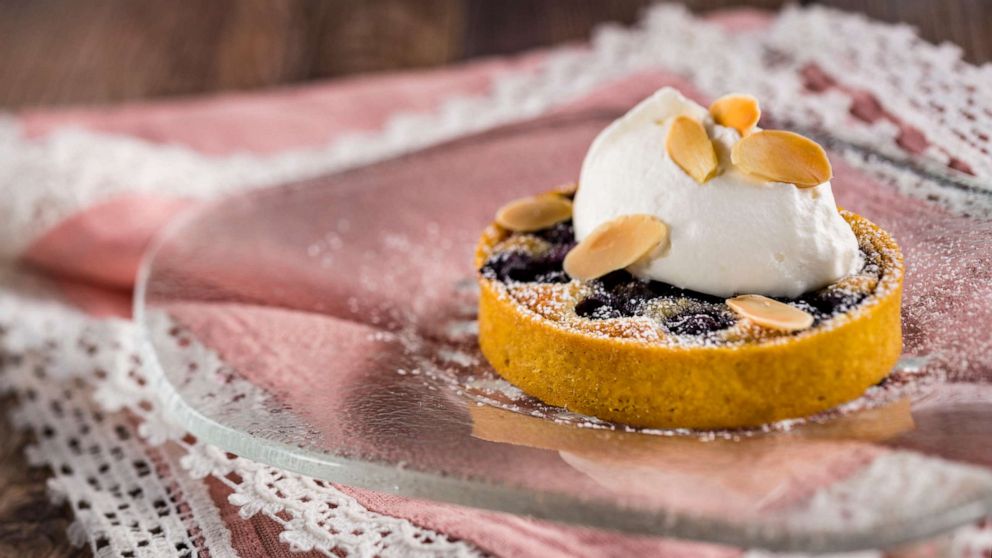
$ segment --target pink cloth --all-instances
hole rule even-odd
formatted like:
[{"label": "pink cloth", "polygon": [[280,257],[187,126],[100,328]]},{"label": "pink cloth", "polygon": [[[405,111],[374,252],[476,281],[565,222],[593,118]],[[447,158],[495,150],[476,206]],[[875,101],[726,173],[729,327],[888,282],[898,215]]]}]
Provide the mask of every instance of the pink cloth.
[{"label": "pink cloth", "polygon": [[[354,78],[331,83],[279,89],[260,93],[239,93],[200,98],[140,103],[118,107],[41,110],[28,110],[19,116],[28,137],[41,139],[54,130],[77,127],[99,132],[130,136],[157,143],[179,145],[210,155],[226,155],[241,152],[272,153],[327,144],[345,133],[381,128],[387,118],[398,112],[420,112],[436,110],[450,96],[482,94],[496,78],[509,72],[532,72],[546,55],[539,51],[522,57],[481,61],[467,65],[422,72],[406,72]],[[132,287],[138,263],[152,236],[180,210],[189,206],[187,201],[155,196],[125,195],[67,219],[34,242],[23,256],[26,261],[53,272],[81,280],[121,287]]]},{"label": "pink cloth", "polygon": [[162,196],[144,195],[125,195],[93,207],[70,217],[48,231],[33,243],[24,256],[25,261],[63,277],[76,279],[121,289],[130,289],[133,285],[140,258],[156,233],[175,216],[192,205],[191,201]]},{"label": "pink cloth", "polygon": [[143,102],[107,108],[86,108],[55,110],[30,110],[19,115],[29,137],[42,137],[49,132],[69,126],[80,127],[94,131],[136,137],[156,143],[184,146],[204,154],[223,155],[241,152],[268,154],[326,144],[344,133],[381,128],[388,118],[398,112],[430,112],[451,96],[483,93],[494,79],[503,74],[532,71],[537,68],[546,55],[542,50],[518,57],[481,60],[471,64],[437,69],[353,77],[321,85],[292,86],[261,92],[231,93],[177,100]]}]

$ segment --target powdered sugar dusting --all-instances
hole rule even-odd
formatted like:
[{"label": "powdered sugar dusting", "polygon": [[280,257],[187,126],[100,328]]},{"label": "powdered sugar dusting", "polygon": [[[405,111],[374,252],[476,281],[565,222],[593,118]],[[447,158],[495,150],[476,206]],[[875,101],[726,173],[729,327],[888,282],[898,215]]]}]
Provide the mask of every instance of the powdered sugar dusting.
[{"label": "powdered sugar dusting", "polygon": [[[561,282],[564,277],[557,260],[571,244],[572,228],[568,223],[533,233],[508,233],[490,228],[484,235],[483,248],[489,253],[480,273],[499,298],[511,303],[518,312],[566,331],[622,342],[629,341],[654,345],[681,347],[735,346],[751,343],[786,343],[794,336],[831,329],[848,322],[901,286],[903,275],[901,254],[883,231],[847,212],[843,212],[858,240],[863,264],[860,270],[823,290],[786,302],[817,317],[812,329],[797,333],[782,332],[756,326],[745,320],[733,318],[734,313],[719,299],[679,290],[664,294],[641,282],[633,282],[624,287],[650,291],[643,295],[616,293],[617,287],[606,287],[607,279]],[[700,331],[683,332],[678,329],[679,320],[691,319],[701,314],[709,316],[722,327],[704,328]],[[647,297],[635,309],[624,313],[610,304],[632,305],[632,296]],[[579,308],[590,301],[600,305],[588,313]],[[548,242],[542,236],[554,238],[554,242]]]}]

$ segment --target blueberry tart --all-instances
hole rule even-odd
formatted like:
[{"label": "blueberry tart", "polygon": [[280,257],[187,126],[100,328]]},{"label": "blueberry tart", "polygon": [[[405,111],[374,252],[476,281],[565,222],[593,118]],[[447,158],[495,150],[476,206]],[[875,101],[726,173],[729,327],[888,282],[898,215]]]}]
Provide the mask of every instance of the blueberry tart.
[{"label": "blueberry tart", "polygon": [[903,269],[901,251],[888,233],[862,217],[836,208],[830,186],[831,168],[825,152],[813,141],[791,132],[758,129],[759,104],[748,95],[727,95],[705,109],[671,89],[660,90],[605,129],[594,141],[583,163],[578,186],[509,202],[482,235],[476,254],[480,293],[479,342],[484,355],[500,376],[546,403],[615,422],[650,428],[740,428],[811,415],[855,398],[887,375],[902,351],[900,309]]}]

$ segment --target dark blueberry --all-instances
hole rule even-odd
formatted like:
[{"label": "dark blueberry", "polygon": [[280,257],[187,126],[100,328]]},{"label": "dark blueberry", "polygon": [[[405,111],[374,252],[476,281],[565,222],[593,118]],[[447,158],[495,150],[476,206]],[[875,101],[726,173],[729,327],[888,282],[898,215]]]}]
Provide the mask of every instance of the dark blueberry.
[{"label": "dark blueberry", "polygon": [[685,291],[667,283],[656,281],[650,281],[647,286],[653,292],[655,296],[671,298],[678,298],[686,296]]},{"label": "dark blueberry", "polygon": [[611,290],[615,295],[630,298],[635,298],[645,300],[656,298],[658,295],[654,293],[647,283],[638,280],[634,280],[629,282],[616,285]]},{"label": "dark blueberry", "polygon": [[576,245],[572,242],[562,244],[554,244],[543,256],[543,258],[549,261],[556,262],[561,265],[569,251]]},{"label": "dark blueberry", "polygon": [[679,288],[667,283],[656,281],[652,281],[648,283],[648,288],[655,293],[655,296],[673,298],[687,298],[707,302],[718,303],[722,303],[725,299],[702,293],[686,289]]},{"label": "dark blueberry", "polygon": [[537,276],[535,280],[542,283],[566,283],[570,281],[570,277],[562,270],[556,270],[543,273]]},{"label": "dark blueberry", "polygon": [[538,258],[533,260],[529,266],[523,270],[510,274],[510,279],[521,282],[566,282],[569,280],[567,274],[562,270],[561,261],[551,260],[543,258]]},{"label": "dark blueberry", "polygon": [[532,234],[548,241],[553,244],[573,244],[575,240],[574,237],[574,230],[571,221],[564,221],[556,224],[548,228],[537,231]]},{"label": "dark blueberry", "polygon": [[646,283],[637,280],[617,285],[611,289],[612,298],[616,301],[619,309],[625,316],[631,316],[640,315],[643,311],[645,303],[657,296],[649,287]]},{"label": "dark blueberry", "polygon": [[725,329],[734,324],[734,318],[728,314],[723,312],[693,312],[676,316],[668,321],[667,326],[668,330],[673,333],[679,335],[700,335]]},{"label": "dark blueberry", "polygon": [[534,282],[543,272],[538,261],[531,260],[528,264],[520,266],[508,266],[505,272],[506,278],[513,281],[522,282]]},{"label": "dark blueberry", "polygon": [[635,280],[633,276],[628,272],[624,270],[618,270],[609,273],[597,279],[595,282],[605,290],[611,291],[618,286],[629,283]]},{"label": "dark blueberry", "polygon": [[532,260],[531,256],[522,252],[502,252],[494,255],[489,258],[480,270],[484,276],[502,281],[506,281],[513,276],[520,276],[531,266]]},{"label": "dark blueberry", "polygon": [[818,323],[819,319],[825,314],[820,310],[812,305],[805,299],[794,299],[792,300],[783,300],[783,301],[808,313],[814,316],[816,319],[814,323]]},{"label": "dark blueberry", "polygon": [[568,282],[570,279],[563,269],[563,261],[571,246],[567,245],[556,245],[536,260],[536,263],[540,270],[537,280],[541,282]]},{"label": "dark blueberry", "polygon": [[538,257],[534,257],[524,252],[503,252],[492,256],[484,265],[481,270],[484,276],[504,281],[529,282],[567,282],[569,279],[562,269],[563,256],[552,253]]},{"label": "dark blueberry", "polygon": [[620,311],[613,307],[610,300],[605,297],[591,296],[584,299],[577,304],[575,308],[576,313],[581,317],[593,319],[599,319],[616,318],[621,317]]},{"label": "dark blueberry", "polygon": [[618,318],[622,317],[621,312],[615,308],[611,306],[602,306],[592,313],[592,319],[603,319]]},{"label": "dark blueberry", "polygon": [[853,293],[845,291],[841,289],[829,289],[829,288],[805,295],[799,300],[803,303],[807,304],[817,311],[825,316],[830,316],[850,310],[858,304],[866,296],[862,293]]}]

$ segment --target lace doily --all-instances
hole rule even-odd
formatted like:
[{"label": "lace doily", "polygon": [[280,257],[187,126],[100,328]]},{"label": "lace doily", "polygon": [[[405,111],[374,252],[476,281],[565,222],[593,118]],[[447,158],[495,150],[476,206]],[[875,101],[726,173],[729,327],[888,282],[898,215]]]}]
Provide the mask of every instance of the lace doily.
[{"label": "lace doily", "polygon": [[89,542],[98,556],[192,556],[208,549],[211,556],[235,556],[228,531],[199,479],[212,475],[233,490],[230,499],[244,519],[261,512],[284,527],[280,539],[296,550],[319,550],[330,556],[476,556],[481,554],[467,543],[449,540],[445,535],[415,526],[407,521],[371,512],[332,485],[241,459],[189,438],[162,414],[151,379],[142,366],[136,327],[126,320],[93,320],[53,300],[56,293],[37,288],[41,279],[6,270],[0,282],[0,352],[5,356],[0,386],[17,394],[22,403],[12,415],[16,425],[33,429],[39,441],[27,450],[31,463],[50,466],[54,474],[49,483],[54,499],[70,504],[76,519],[69,532],[74,542]]},{"label": "lace doily", "polygon": [[[765,30],[732,34],[677,7],[652,8],[637,28],[605,27],[596,33],[589,50],[563,49],[552,54],[539,71],[501,77],[489,95],[449,99],[437,113],[395,116],[382,131],[350,135],[324,147],[264,156],[209,157],[184,148],[77,130],[57,131],[39,140],[24,140],[15,118],[0,118],[0,258],[14,258],[37,236],[73,212],[125,192],[141,191],[203,197],[308,177],[393,156],[451,138],[537,115],[621,76],[659,66],[686,75],[707,95],[742,89],[756,95],[782,119],[884,153],[898,152],[905,143],[907,126],[925,138],[925,155],[937,164],[963,169],[979,178],[992,178],[992,106],[986,94],[992,84],[992,68],[964,65],[955,47],[927,45],[908,28],[877,24],[859,17],[819,8],[786,10]],[[70,533],[75,540],[90,542],[98,556],[193,555],[234,556],[230,535],[199,479],[210,474],[233,490],[230,500],[245,518],[261,512],[283,526],[281,539],[294,548],[338,556],[478,555],[480,550],[405,521],[371,512],[333,486],[242,459],[187,438],[160,413],[129,321],[90,319],[57,302],[52,292],[35,292],[38,282],[6,273],[0,293],[0,353],[4,357],[0,389],[17,393],[22,404],[13,414],[17,423],[38,433],[39,442],[28,450],[32,462],[53,468],[52,493],[68,502],[77,516]],[[882,159],[852,150],[844,152],[854,164],[894,181],[913,195],[932,195],[926,181]],[[950,551],[967,552],[992,546],[988,529],[966,528],[943,541]],[[884,110],[870,118],[852,112],[852,91],[867,94],[882,102]],[[813,67],[834,78],[839,86],[811,91],[806,76]],[[942,200],[955,209],[975,211],[964,198]]]}]

